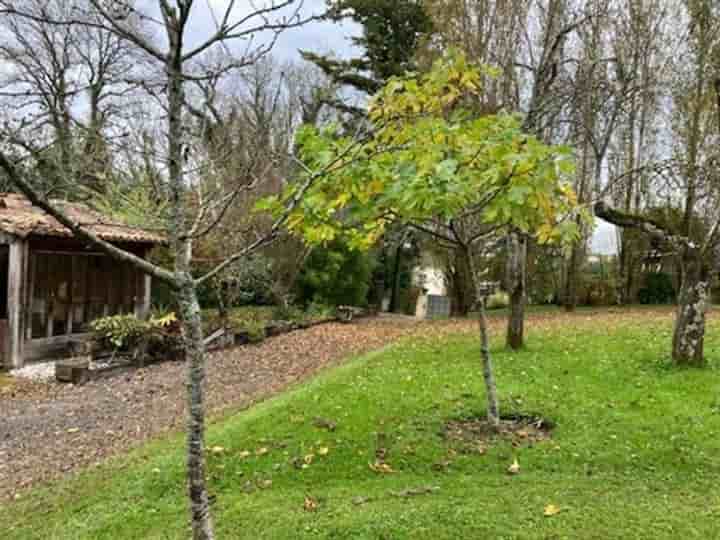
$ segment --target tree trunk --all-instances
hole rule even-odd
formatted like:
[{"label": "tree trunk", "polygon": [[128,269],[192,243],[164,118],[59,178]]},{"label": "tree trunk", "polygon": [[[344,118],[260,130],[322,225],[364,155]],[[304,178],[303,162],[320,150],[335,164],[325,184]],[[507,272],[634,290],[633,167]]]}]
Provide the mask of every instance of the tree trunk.
[{"label": "tree trunk", "polygon": [[487,321],[485,311],[485,297],[479,297],[478,302],[478,316],[482,363],[483,367],[483,376],[486,390],[487,402],[487,412],[488,422],[494,426],[499,426],[500,421],[499,404],[497,393],[497,389],[490,351]]},{"label": "tree trunk", "polygon": [[580,247],[576,245],[572,247],[570,259],[568,261],[566,277],[564,301],[564,307],[567,312],[572,312],[576,309],[578,300],[577,297],[577,286],[579,270],[579,262],[581,258]]},{"label": "tree trunk", "polygon": [[704,353],[705,315],[707,307],[709,283],[702,267],[702,261],[693,254],[684,258],[683,265],[684,269],[683,278],[677,310],[673,340],[672,358],[676,365],[692,366],[699,367],[704,365]]},{"label": "tree trunk", "polygon": [[524,344],[524,314],[526,299],[526,278],[527,240],[518,233],[512,233],[509,237],[507,273],[508,290],[510,298],[510,312],[507,330],[507,346],[514,350],[522,348]]},{"label": "tree trunk", "polygon": [[395,251],[395,256],[393,266],[393,272],[391,288],[391,296],[389,308],[389,313],[395,313],[398,308],[398,298],[400,286],[400,272],[402,252],[405,236],[403,235]]},{"label": "tree trunk", "polygon": [[187,458],[188,488],[190,503],[191,520],[194,540],[210,540],[214,538],[208,493],[206,487],[204,442],[205,420],[204,388],[205,374],[205,355],[199,303],[195,287],[191,277],[187,275],[183,285],[178,294],[178,300],[181,312],[186,353],[188,405]]},{"label": "tree trunk", "polygon": [[489,341],[487,320],[485,310],[485,298],[480,286],[479,277],[472,254],[468,248],[464,246],[463,250],[471,276],[472,281],[477,302],[479,331],[483,377],[486,391],[487,405],[487,412],[488,422],[495,427],[499,426],[500,421],[499,408],[499,403],[490,350]]},{"label": "tree trunk", "polygon": [[[168,126],[168,188],[171,205],[171,226],[169,232],[175,260],[175,274],[178,284],[177,298],[181,313],[186,354],[188,405],[187,466],[189,504],[193,540],[213,540],[214,536],[205,477],[204,434],[204,418],[205,414],[204,393],[205,366],[203,332],[196,286],[191,274],[192,240],[187,234],[190,221],[186,215],[185,198],[187,186],[185,182],[183,153],[184,133],[183,125],[184,87],[182,48],[182,28],[168,24],[168,35],[171,53],[167,66]],[[171,13],[164,13],[170,19]]]}]

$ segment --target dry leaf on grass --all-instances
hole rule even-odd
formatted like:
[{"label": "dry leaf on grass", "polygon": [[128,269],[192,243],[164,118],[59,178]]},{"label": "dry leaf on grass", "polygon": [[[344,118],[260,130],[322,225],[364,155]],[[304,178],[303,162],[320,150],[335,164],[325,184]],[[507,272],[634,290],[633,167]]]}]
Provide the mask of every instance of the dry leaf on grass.
[{"label": "dry leaf on grass", "polygon": [[508,474],[512,475],[516,475],[520,473],[520,466],[518,461],[516,457],[513,462],[508,468],[507,470]]},{"label": "dry leaf on grass", "polygon": [[304,500],[304,504],[303,506],[305,511],[312,512],[313,512],[317,510],[319,505],[318,501],[314,497],[307,495]]},{"label": "dry leaf on grass", "polygon": [[396,473],[389,464],[382,462],[377,462],[373,463],[368,463],[370,469],[377,473],[386,474]]},{"label": "dry leaf on grass", "polygon": [[559,514],[561,512],[561,508],[553,504],[549,504],[545,506],[544,511],[544,516],[549,517]]}]

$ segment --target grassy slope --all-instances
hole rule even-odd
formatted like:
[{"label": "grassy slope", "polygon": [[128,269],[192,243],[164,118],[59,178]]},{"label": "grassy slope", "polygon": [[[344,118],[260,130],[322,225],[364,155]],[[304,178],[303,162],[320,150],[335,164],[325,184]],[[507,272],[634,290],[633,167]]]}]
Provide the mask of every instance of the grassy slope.
[{"label": "grassy slope", "polygon": [[[720,532],[720,378],[714,366],[704,371],[678,370],[666,367],[671,319],[642,313],[599,317],[578,316],[579,326],[533,330],[528,350],[514,355],[496,349],[497,374],[505,407],[543,413],[558,422],[554,440],[516,451],[508,444],[499,444],[484,455],[458,453],[454,457],[438,434],[445,418],[481,411],[483,402],[477,364],[478,348],[471,336],[413,341],[361,358],[289,393],[211,427],[209,442],[226,450],[210,457],[209,469],[220,538],[432,538],[603,539],[618,538],[719,538]],[[45,490],[37,490],[1,511],[5,539],[46,538],[72,539],[183,538],[186,534],[181,441],[177,439],[148,446],[128,459]],[[377,431],[387,434],[390,465],[399,472],[381,476],[367,467],[374,458]],[[391,492],[427,485],[441,488],[430,494],[407,498],[391,496]],[[333,434],[312,426],[316,416],[337,420],[338,428]],[[289,463],[294,457],[316,454],[311,466],[301,471]],[[714,328],[707,349],[708,356],[718,359],[720,342]],[[523,471],[513,478],[504,472],[516,454]],[[320,500],[316,513],[303,510],[305,494]],[[563,511],[554,517],[542,516],[545,504],[557,504]],[[453,464],[444,472],[434,471],[431,464],[449,458]],[[352,504],[357,496],[374,498],[364,505]],[[267,487],[245,493],[247,483]],[[330,449],[326,456],[317,455],[322,446]]]}]

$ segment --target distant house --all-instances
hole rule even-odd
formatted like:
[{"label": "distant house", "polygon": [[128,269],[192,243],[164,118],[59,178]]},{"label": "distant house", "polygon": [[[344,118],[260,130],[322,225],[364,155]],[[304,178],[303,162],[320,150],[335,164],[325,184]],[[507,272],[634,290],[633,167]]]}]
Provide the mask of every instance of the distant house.
[{"label": "distant house", "polygon": [[[85,337],[90,322],[98,317],[122,313],[135,313],[143,317],[149,310],[151,279],[130,265],[117,262],[83,242],[74,238],[71,232],[41,209],[32,205],[25,197],[15,194],[0,194],[0,367],[13,368],[21,367],[26,361],[54,356],[66,349],[69,341]],[[161,235],[113,222],[82,204],[57,201],[58,206],[75,222],[83,225],[99,237],[142,257],[155,245],[165,241]]]}]

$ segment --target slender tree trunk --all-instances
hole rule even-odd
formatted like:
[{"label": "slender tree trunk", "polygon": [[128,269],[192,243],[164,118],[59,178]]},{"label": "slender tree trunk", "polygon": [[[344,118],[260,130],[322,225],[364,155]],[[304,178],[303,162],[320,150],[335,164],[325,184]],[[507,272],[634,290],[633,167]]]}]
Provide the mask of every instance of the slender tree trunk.
[{"label": "slender tree trunk", "polygon": [[170,237],[175,259],[175,274],[179,282],[178,298],[181,314],[186,351],[188,407],[187,462],[188,492],[193,540],[213,540],[214,536],[205,476],[204,437],[205,433],[204,418],[205,412],[204,393],[205,361],[202,326],[196,287],[191,274],[192,240],[186,235],[189,223],[185,208],[185,196],[187,188],[184,177],[183,146],[184,137],[183,128],[184,86],[182,50],[182,29],[173,25],[168,25],[168,35],[171,53],[167,66],[168,126],[168,188],[171,202],[172,222]]},{"label": "slender tree trunk", "polygon": [[206,488],[204,439],[205,425],[205,400],[204,396],[205,370],[205,354],[199,304],[195,287],[189,274],[187,274],[178,296],[182,319],[186,352],[188,403],[187,460],[188,488],[193,536],[193,540],[210,540],[214,538],[208,493]]},{"label": "slender tree trunk", "polygon": [[579,262],[581,258],[580,247],[575,244],[572,248],[570,257],[568,261],[565,286],[565,290],[564,307],[567,312],[571,312],[575,311],[577,304],[577,286],[579,270]]},{"label": "slender tree trunk", "polygon": [[393,266],[393,273],[391,291],[391,299],[389,307],[389,313],[395,313],[398,307],[398,297],[400,285],[400,271],[402,252],[404,240],[404,235],[400,241],[400,242],[395,251],[395,256]]},{"label": "slender tree trunk", "polygon": [[684,270],[674,329],[672,356],[675,364],[700,367],[704,365],[704,351],[705,315],[707,308],[709,283],[702,267],[702,261],[694,254],[686,254],[683,263]]},{"label": "slender tree trunk", "polygon": [[510,312],[507,330],[507,346],[514,350],[522,348],[524,344],[524,315],[526,299],[526,284],[527,242],[525,238],[518,233],[512,233],[509,237],[508,264],[507,263],[508,285],[510,300]]},{"label": "slender tree trunk", "polygon": [[499,403],[490,349],[486,314],[485,298],[480,286],[479,278],[472,255],[466,246],[464,252],[470,270],[478,307],[478,319],[482,367],[487,401],[487,412],[488,422],[495,427],[500,425]]},{"label": "slender tree trunk", "polygon": [[485,297],[480,297],[478,301],[478,314],[479,330],[481,345],[481,352],[483,368],[483,376],[486,389],[487,399],[487,414],[489,423],[497,427],[500,422],[499,403],[496,384],[490,351],[487,320],[485,310]]}]

